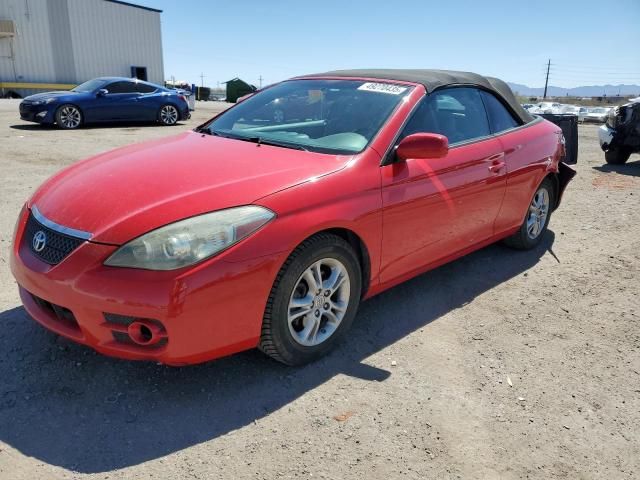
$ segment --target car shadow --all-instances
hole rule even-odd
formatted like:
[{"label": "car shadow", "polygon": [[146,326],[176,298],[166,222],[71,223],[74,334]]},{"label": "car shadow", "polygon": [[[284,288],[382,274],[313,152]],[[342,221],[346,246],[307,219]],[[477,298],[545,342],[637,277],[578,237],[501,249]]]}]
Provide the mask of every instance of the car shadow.
[{"label": "car shadow", "polygon": [[31,131],[54,130],[58,130],[57,126],[50,124],[39,124],[32,123],[28,124],[19,124],[11,125],[8,127],[16,130],[27,131]]},{"label": "car shadow", "polygon": [[[77,131],[87,130],[102,129],[137,127],[165,127],[157,122],[114,122],[112,123],[99,123],[82,125]],[[55,125],[30,123],[32,124],[20,124],[10,125],[10,128],[18,130],[27,131],[58,130],[62,130]],[[184,126],[187,121],[179,121],[174,126]]]},{"label": "car shadow", "polygon": [[0,313],[0,440],[24,454],[46,463],[83,473],[99,473],[139,464],[215,438],[259,420],[339,374],[354,376],[372,382],[383,382],[393,373],[366,364],[368,357],[474,299],[481,294],[533,267],[547,251],[551,251],[555,235],[549,231],[537,249],[524,252],[493,245],[409,281],[363,303],[348,339],[329,355],[316,363],[300,368],[284,367],[254,350],[197,366],[174,368],[147,362],[130,362],[107,358],[50,333],[29,319],[22,306]]},{"label": "car shadow", "polygon": [[607,173],[614,172],[622,175],[633,176],[640,176],[640,159],[634,154],[627,163],[619,165],[613,164],[604,164],[600,166],[596,166],[592,168],[601,172]]}]

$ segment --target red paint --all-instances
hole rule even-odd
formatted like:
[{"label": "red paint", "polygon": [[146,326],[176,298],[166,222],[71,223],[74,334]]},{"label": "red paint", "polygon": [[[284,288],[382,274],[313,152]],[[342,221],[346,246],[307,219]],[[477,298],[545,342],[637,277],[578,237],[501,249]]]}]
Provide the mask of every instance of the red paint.
[{"label": "red paint", "polygon": [[[559,128],[544,120],[473,143],[449,147],[441,158],[410,159],[381,166],[383,158],[412,109],[426,91],[417,85],[365,150],[356,156],[338,156],[293,150],[191,133],[119,149],[76,164],[48,180],[27,203],[52,221],[71,228],[92,232],[94,237],[53,268],[37,259],[22,239],[29,209],[23,209],[16,229],[11,264],[26,310],[45,327],[106,354],[124,358],[153,360],[175,365],[201,362],[257,346],[266,301],[276,275],[290,253],[305,239],[322,230],[340,228],[354,232],[365,246],[370,264],[367,298],[405,280],[511,234],[519,227],[536,187],[549,172],[557,172],[561,149]],[[183,218],[228,207],[253,203],[266,206],[278,216],[263,228],[226,251],[195,266],[163,272],[107,267],[102,263],[120,245],[148,231]],[[152,351],[136,344],[127,345],[114,341],[113,331],[128,331],[106,321],[103,312],[159,321],[148,328],[160,339]],[[31,294],[73,311],[79,326],[72,329],[35,302]]]},{"label": "red paint", "polygon": [[440,158],[446,156],[448,152],[448,138],[442,135],[430,133],[415,133],[404,138],[397,146],[396,153],[397,158],[402,160],[419,159],[431,159]]}]

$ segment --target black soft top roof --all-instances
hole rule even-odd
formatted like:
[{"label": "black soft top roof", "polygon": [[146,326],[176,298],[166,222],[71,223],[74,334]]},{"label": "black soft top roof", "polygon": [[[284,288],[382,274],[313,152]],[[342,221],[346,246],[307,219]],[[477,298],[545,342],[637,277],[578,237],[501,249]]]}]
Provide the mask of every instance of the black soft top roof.
[{"label": "black soft top roof", "polygon": [[469,85],[478,86],[492,92],[498,96],[523,123],[528,123],[534,119],[518,102],[510,88],[505,82],[496,78],[483,76],[469,72],[427,69],[355,69],[353,70],[339,70],[304,76],[297,78],[314,77],[354,77],[403,81],[422,84],[429,93],[440,88],[457,85]]}]

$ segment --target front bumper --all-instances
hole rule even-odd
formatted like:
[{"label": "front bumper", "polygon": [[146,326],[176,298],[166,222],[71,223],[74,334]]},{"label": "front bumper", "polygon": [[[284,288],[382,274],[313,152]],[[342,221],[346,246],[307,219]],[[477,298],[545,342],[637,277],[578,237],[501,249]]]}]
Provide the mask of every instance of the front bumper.
[{"label": "front bumper", "polygon": [[[217,257],[187,269],[165,272],[108,267],[102,263],[118,247],[85,241],[67,257],[55,266],[45,263],[32,253],[24,234],[29,211],[25,208],[18,223],[11,256],[11,270],[18,284],[24,307],[33,318],[48,329],[106,355],[135,360],[152,360],[171,365],[195,364],[255,347],[259,341],[263,313],[270,290],[282,259],[277,255],[242,261],[224,260],[235,247]],[[153,345],[140,345],[129,339],[127,323],[138,319],[159,324],[163,340]]]},{"label": "front bumper", "polygon": [[615,131],[606,125],[602,125],[598,130],[598,134],[599,142],[601,148],[606,151],[611,144],[613,140],[613,138]]},{"label": "front bumper", "polygon": [[49,124],[55,122],[55,108],[51,108],[51,105],[44,105],[42,104],[38,105],[22,102],[19,107],[20,118],[23,120],[32,122]]}]

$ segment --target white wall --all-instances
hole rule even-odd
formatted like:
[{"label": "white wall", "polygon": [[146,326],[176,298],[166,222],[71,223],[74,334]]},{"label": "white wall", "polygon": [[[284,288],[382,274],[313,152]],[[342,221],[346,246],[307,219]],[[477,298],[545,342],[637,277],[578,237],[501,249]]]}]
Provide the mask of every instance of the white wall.
[{"label": "white wall", "polygon": [[102,76],[131,76],[130,66],[147,66],[148,81],[161,84],[164,80],[160,18],[159,13],[100,0],[66,0],[68,1],[76,75],[80,80]]},{"label": "white wall", "polygon": [[[13,20],[17,28],[17,35],[12,38],[0,38],[0,80],[12,82],[56,82],[50,38],[49,23],[46,4],[46,0],[0,0],[0,18]],[[11,49],[9,44],[13,42],[14,60],[8,59]]]},{"label": "white wall", "polygon": [[[14,20],[17,27],[17,36],[12,39],[0,38],[0,81],[15,82],[78,83],[100,76],[131,76],[131,65],[146,66],[149,81],[162,84],[164,77],[161,36],[160,13],[101,0],[0,0],[0,18]],[[10,42],[13,42],[14,59],[10,60]],[[60,29],[68,29],[62,36]],[[54,45],[64,41],[65,46]],[[66,44],[67,39],[71,39],[71,45]]]}]

